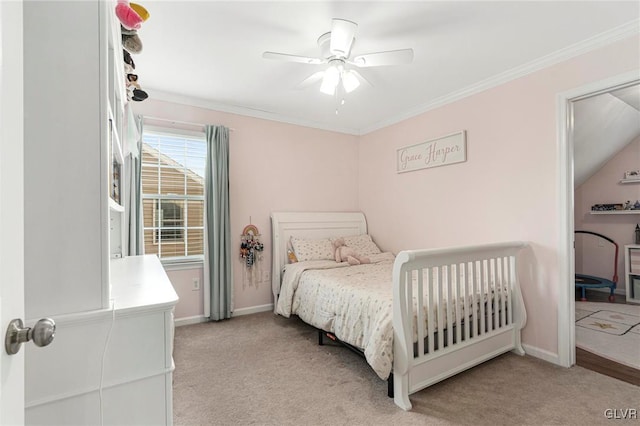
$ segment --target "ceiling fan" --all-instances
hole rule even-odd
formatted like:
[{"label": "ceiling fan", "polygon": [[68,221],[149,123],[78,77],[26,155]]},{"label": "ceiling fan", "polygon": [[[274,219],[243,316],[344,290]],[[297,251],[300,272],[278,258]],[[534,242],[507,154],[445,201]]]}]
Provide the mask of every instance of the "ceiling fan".
[{"label": "ceiling fan", "polygon": [[411,63],[413,59],[413,49],[404,49],[371,53],[359,55],[351,59],[351,53],[355,40],[355,36],[358,25],[354,22],[342,19],[333,18],[331,31],[321,35],[318,39],[318,44],[321,50],[321,57],[308,57],[267,51],[263,53],[263,58],[316,65],[321,64],[330,64],[327,69],[313,74],[301,82],[297,87],[306,87],[322,79],[320,92],[330,95],[337,95],[342,91],[349,93],[354,90],[363,82],[368,82],[358,71],[348,66],[360,68],[404,64]]}]

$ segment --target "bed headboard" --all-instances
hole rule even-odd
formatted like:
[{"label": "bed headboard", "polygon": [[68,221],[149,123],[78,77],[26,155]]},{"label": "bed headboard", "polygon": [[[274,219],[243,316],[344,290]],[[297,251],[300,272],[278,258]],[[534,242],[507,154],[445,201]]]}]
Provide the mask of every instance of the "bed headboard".
[{"label": "bed headboard", "polygon": [[367,226],[363,212],[272,212],[271,216],[272,230],[272,289],[274,297],[274,313],[276,307],[278,294],[280,290],[282,269],[287,262],[287,250],[291,236],[302,238],[314,239],[363,234],[367,233]]}]

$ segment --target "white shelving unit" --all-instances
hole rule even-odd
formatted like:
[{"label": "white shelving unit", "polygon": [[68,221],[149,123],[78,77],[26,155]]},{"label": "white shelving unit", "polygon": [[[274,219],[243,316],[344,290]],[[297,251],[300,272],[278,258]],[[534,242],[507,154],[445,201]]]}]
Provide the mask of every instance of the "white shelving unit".
[{"label": "white shelving unit", "polygon": [[625,245],[624,250],[625,254],[625,285],[626,299],[627,303],[633,303],[640,304],[640,269],[633,273],[631,266],[631,253],[636,250],[640,254],[640,245],[633,244],[635,245]]},{"label": "white shelving unit", "polygon": [[[80,2],[24,2],[24,27],[31,29],[24,34],[25,236],[25,307],[27,320],[93,310],[108,309],[110,304],[109,275],[109,246],[108,131],[109,121],[107,91],[107,73],[104,5],[97,1]],[[42,78],[42,70],[49,70],[48,78]]]},{"label": "white shelving unit", "polygon": [[109,201],[109,208],[110,208],[112,212],[122,212],[122,214],[125,210],[124,206],[115,202],[114,200],[110,198]]},{"label": "white shelving unit", "polygon": [[[120,24],[115,15],[115,0],[87,0],[79,2],[24,2],[24,37],[25,243],[24,252],[26,325],[31,326],[41,317],[51,317],[56,323],[56,340],[47,348],[25,345],[25,424],[85,424],[152,425],[172,424],[172,376],[173,310],[178,298],[157,256],[123,256],[125,201],[124,160],[127,152],[125,111],[126,93]],[[41,77],[43,70],[50,70],[46,78]]]},{"label": "white shelving unit", "polygon": [[109,181],[108,186],[109,200],[109,255],[111,259],[121,258],[126,254],[123,245],[125,238],[124,232],[125,214],[124,202],[126,194],[124,171],[125,167],[124,162],[125,111],[126,91],[120,26],[119,21],[108,15],[104,25],[106,32],[106,69],[101,70],[105,74],[106,89],[108,130],[106,143],[108,147],[108,162],[107,166]]}]

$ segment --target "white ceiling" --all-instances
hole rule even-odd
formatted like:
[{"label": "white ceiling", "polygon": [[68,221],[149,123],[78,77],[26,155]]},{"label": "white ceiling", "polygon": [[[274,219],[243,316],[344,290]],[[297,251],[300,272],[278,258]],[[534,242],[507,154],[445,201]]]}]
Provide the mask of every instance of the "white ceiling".
[{"label": "white ceiling", "polygon": [[[134,57],[141,85],[153,99],[185,99],[220,110],[268,118],[355,134],[361,134],[419,113],[446,98],[460,96],[474,86],[488,87],[508,77],[577,53],[604,39],[611,40],[638,30],[640,2],[597,1],[593,2],[456,2],[452,1],[338,2],[148,1],[144,3],[151,15],[138,32],[144,47],[142,53]],[[412,65],[360,69],[375,87],[361,87],[347,96],[345,106],[335,115],[336,99],[318,92],[319,84],[297,91],[294,86],[324,66],[264,60],[261,56],[265,50],[308,56],[319,56],[316,39],[330,29],[332,17],[356,21],[359,26],[352,55],[412,47],[416,56]]]},{"label": "white ceiling", "polygon": [[610,94],[618,98],[640,112],[640,86],[637,85],[633,86],[627,87],[610,92],[612,93]]},{"label": "white ceiling", "polygon": [[[640,84],[591,97],[574,102],[574,130],[573,134],[574,152],[574,188],[578,187],[599,170],[620,151],[640,135]],[[624,178],[621,173],[620,179]]]}]

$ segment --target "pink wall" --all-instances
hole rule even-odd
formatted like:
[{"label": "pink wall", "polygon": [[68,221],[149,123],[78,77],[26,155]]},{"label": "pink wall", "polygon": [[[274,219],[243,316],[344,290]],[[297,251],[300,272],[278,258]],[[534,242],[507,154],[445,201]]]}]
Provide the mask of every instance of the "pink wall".
[{"label": "pink wall", "polygon": [[[633,203],[640,199],[640,184],[620,184],[624,171],[640,169],[640,138],[637,138],[617,154],[597,172],[575,190],[575,229],[589,230],[603,234],[614,240],[621,247],[618,262],[618,291],[623,292],[625,288],[624,277],[624,245],[634,244],[634,233],[636,224],[640,222],[640,215],[591,215],[591,206],[595,204],[610,203],[622,203],[629,200]],[[584,256],[579,256],[580,250],[576,250],[576,270],[587,274],[610,278],[613,272],[612,261],[613,252],[609,244],[599,248],[596,242],[585,240]]]},{"label": "pink wall", "polygon": [[[357,137],[225,113],[181,104],[149,100],[135,106],[136,113],[176,120],[225,125],[236,129],[230,136],[232,234],[234,249],[239,243],[239,234],[250,217],[263,233],[266,247],[270,247],[269,212],[276,210],[362,210],[366,214],[370,232],[383,249],[396,252],[403,249],[452,246],[511,240],[528,240],[532,248],[525,253],[526,269],[522,271],[523,291],[529,315],[523,338],[525,343],[552,354],[557,352],[557,314],[558,288],[573,284],[559,282],[558,251],[559,239],[556,100],[558,93],[637,69],[640,62],[638,37],[634,37],[580,56],[361,137]],[[468,157],[465,163],[401,174],[395,172],[395,149],[465,129],[467,131]],[[255,287],[242,282],[242,266],[239,260],[234,265],[235,308],[239,309],[270,304],[272,299],[268,280]],[[270,254],[267,248],[261,270],[270,270]]]},{"label": "pink wall", "polygon": [[[197,267],[188,269],[168,269],[167,274],[175,290],[179,297],[179,301],[175,308],[174,317],[178,319],[200,316],[204,314],[203,272],[203,267]],[[200,290],[193,290],[193,280],[198,278],[200,285]]]},{"label": "pink wall", "polygon": [[[359,165],[359,207],[366,214],[371,234],[384,249],[396,252],[403,249],[441,247],[514,240],[529,240],[532,249],[526,253],[528,268],[523,273],[523,291],[528,313],[528,323],[523,333],[523,342],[551,353],[557,353],[557,313],[558,287],[570,284],[559,282],[558,258],[559,230],[558,201],[556,97],[558,93],[636,69],[640,63],[638,38],[634,37],[531,74],[369,134],[360,138]],[[395,170],[396,149],[465,129],[467,133],[467,159],[465,163],[399,174]]]},{"label": "pink wall", "polygon": [[[343,134],[223,112],[175,103],[153,100],[153,92],[150,92],[150,99],[134,105],[135,114],[189,122],[224,125],[234,129],[230,134],[230,214],[231,218],[232,250],[239,253],[240,235],[244,227],[251,221],[261,232],[265,246],[264,258],[259,265],[259,277],[263,280],[256,285],[248,285],[243,279],[243,265],[239,257],[233,263],[235,309],[248,308],[272,303],[271,283],[267,276],[271,268],[271,236],[270,213],[276,211],[357,211],[358,170],[357,166],[358,150],[357,137]],[[169,275],[180,298],[192,301],[191,279],[183,271]],[[199,313],[192,305],[176,311],[176,318],[195,316]]]}]

